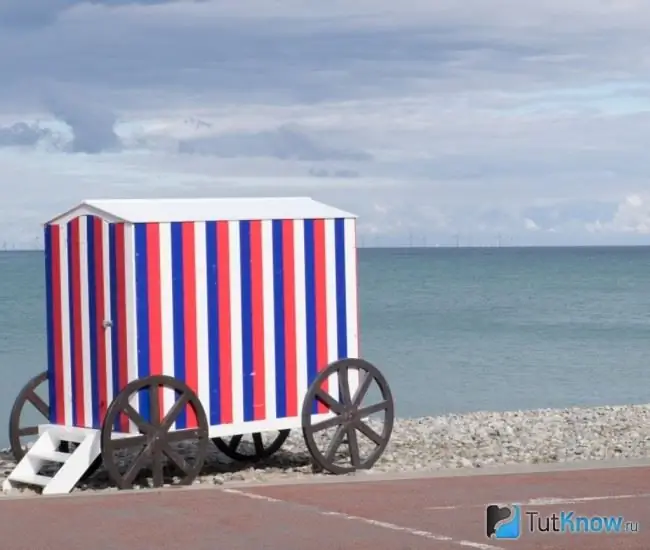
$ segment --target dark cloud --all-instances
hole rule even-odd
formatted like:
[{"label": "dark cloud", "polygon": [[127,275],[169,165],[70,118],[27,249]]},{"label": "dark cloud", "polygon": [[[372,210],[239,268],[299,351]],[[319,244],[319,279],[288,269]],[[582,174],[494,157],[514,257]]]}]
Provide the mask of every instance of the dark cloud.
[{"label": "dark cloud", "polygon": [[272,157],[284,160],[317,161],[335,160],[364,161],[372,160],[372,156],[363,151],[337,148],[321,143],[309,136],[304,132],[289,126],[282,126],[276,130],[247,133],[236,133],[184,140],[179,143],[179,153],[185,153],[211,155],[227,158],[250,157]]},{"label": "dark cloud", "polygon": [[110,109],[83,98],[64,93],[61,89],[50,89],[43,99],[48,109],[55,117],[69,126],[74,136],[69,146],[72,152],[77,152],[93,154],[108,151],[115,151],[121,148],[121,141],[115,130],[116,116]]},{"label": "dark cloud", "polygon": [[174,0],[55,0],[0,0],[0,27],[7,27],[15,29],[19,27],[37,27],[53,23],[58,15],[73,7],[91,3],[97,5],[111,7],[131,5],[154,5],[167,3]]},{"label": "dark cloud", "polygon": [[[220,2],[190,3],[110,11],[106,6],[132,2],[104,2],[71,12],[51,26],[36,32],[0,32],[0,47],[13,55],[0,57],[0,71],[6,85],[30,87],[48,79],[82,83],[107,91],[157,91],[147,99],[165,101],[165,94],[190,90],[195,97],[235,98],[239,101],[276,99],[305,103],[336,99],[380,97],[422,91],[464,93],[481,90],[545,89],[559,85],[589,85],[611,76],[620,81],[636,71],[650,69],[646,34],[634,27],[632,15],[628,26],[596,18],[591,29],[579,18],[559,19],[554,27],[531,23],[527,29],[524,20],[540,10],[539,22],[549,18],[542,8],[498,0],[493,9],[503,20],[494,17],[482,21],[472,10],[449,7],[455,18],[432,4],[428,16],[418,20],[417,13],[407,21],[350,27],[345,17],[296,20],[286,15],[270,17],[265,9],[237,19],[219,11]],[[15,0],[9,5],[29,13],[42,13],[35,9],[21,8],[21,0]],[[71,1],[53,0],[54,6],[69,6]],[[136,4],[167,4],[161,1]],[[639,18],[647,12],[639,8]]]},{"label": "dark cloud", "polygon": [[312,168],[308,172],[312,177],[325,178],[358,178],[362,175],[356,170],[343,169]]},{"label": "dark cloud", "polygon": [[9,126],[0,127],[0,147],[21,146],[33,146],[43,139],[51,136],[51,132],[47,129],[41,127],[37,124],[31,124],[23,122],[19,122]]}]

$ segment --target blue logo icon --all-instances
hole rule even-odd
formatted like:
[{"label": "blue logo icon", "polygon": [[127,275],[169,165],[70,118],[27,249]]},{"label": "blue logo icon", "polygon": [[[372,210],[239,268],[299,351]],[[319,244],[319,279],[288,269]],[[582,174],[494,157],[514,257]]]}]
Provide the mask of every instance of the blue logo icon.
[{"label": "blue logo icon", "polygon": [[521,516],[520,507],[516,505],[510,506],[488,505],[486,511],[486,533],[488,538],[505,539],[519,539],[521,530]]}]

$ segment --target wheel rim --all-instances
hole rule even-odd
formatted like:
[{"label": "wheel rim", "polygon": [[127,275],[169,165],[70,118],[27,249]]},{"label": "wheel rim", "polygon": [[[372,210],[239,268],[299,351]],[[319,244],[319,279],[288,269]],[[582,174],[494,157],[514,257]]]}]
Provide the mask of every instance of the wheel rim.
[{"label": "wheel rim", "polygon": [[15,401],[10,414],[9,425],[9,434],[11,450],[16,462],[18,462],[24,457],[25,452],[20,438],[38,435],[38,425],[21,427],[21,416],[26,404],[31,403],[34,407],[44,418],[46,422],[49,422],[49,406],[47,402],[34,391],[47,380],[47,370],[34,377],[23,387]]},{"label": "wheel rim", "polygon": [[[101,450],[104,466],[120,490],[130,488],[140,472],[151,462],[151,471],[154,487],[161,487],[164,483],[164,460],[165,456],[181,474],[178,484],[187,485],[192,483],[203,467],[207,453],[209,439],[207,417],[198,397],[186,384],[172,377],[161,375],[157,375],[131,382],[121,391],[108,408],[103,424],[101,438]],[[113,430],[119,415],[124,415],[136,425],[140,433],[126,437],[113,438]],[[145,420],[128,402],[141,391],[147,392],[150,404],[149,421]],[[169,431],[186,407],[190,407],[197,419],[197,428]],[[196,446],[194,461],[190,463],[170,445],[184,440],[195,440]],[[160,413],[160,396],[163,388],[174,389],[177,400],[162,419]],[[124,474],[120,470],[119,459],[116,458],[116,451],[141,448]]]},{"label": "wheel rim", "polygon": [[[320,372],[306,393],[302,408],[303,435],[310,454],[320,468],[335,474],[344,474],[360,469],[369,469],[374,465],[384,451],[391,437],[394,421],[394,405],[391,390],[386,380],[379,370],[367,361],[355,358],[336,361]],[[322,403],[333,417],[323,420],[312,419],[314,401]],[[320,450],[317,440],[318,434],[329,428],[336,428],[324,453]],[[364,421],[369,415],[384,412],[381,434]],[[363,405],[363,400],[367,395],[373,384],[377,385],[382,398],[378,402],[370,405]],[[326,380],[331,381],[338,377],[339,396],[336,400],[323,386]],[[347,446],[349,457],[349,464],[337,464],[335,461],[338,449],[343,445]],[[359,444],[358,433],[362,434],[371,444],[372,450],[364,457]],[[351,394],[349,385],[351,370],[359,373],[359,384],[354,395]]]},{"label": "wheel rim", "polygon": [[242,434],[235,435],[228,439],[224,438],[213,438],[212,441],[221,452],[231,459],[243,462],[262,460],[268,458],[280,449],[290,434],[290,430],[279,430],[277,437],[273,439],[269,445],[265,445],[263,438],[263,434],[259,432],[252,434],[253,446],[252,453],[244,453],[242,444],[243,438]]}]

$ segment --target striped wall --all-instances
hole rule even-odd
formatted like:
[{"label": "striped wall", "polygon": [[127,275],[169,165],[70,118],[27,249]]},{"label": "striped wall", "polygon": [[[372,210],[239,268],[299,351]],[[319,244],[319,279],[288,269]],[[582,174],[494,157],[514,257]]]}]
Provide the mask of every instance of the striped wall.
[{"label": "striped wall", "polygon": [[[51,379],[51,423],[98,427],[113,396],[129,381],[152,374],[166,374],[184,381],[197,392],[212,426],[299,416],[303,395],[319,370],[340,357],[357,357],[357,289],[355,223],[354,219],[195,222],[163,224],[109,224],[90,216],[74,219],[66,225],[46,227],[49,368]],[[147,418],[149,413],[148,396],[143,393],[132,404]],[[176,428],[194,427],[196,420],[190,412],[177,420]],[[162,401],[163,413],[173,405],[173,392],[165,392]],[[103,326],[104,319],[111,322],[109,329]],[[336,397],[336,383],[329,390]]]}]

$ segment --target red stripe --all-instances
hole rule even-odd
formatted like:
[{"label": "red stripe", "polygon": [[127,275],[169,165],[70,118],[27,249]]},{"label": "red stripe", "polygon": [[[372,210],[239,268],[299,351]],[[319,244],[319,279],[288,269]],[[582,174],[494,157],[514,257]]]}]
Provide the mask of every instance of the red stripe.
[{"label": "red stripe", "polygon": [[[162,374],[162,321],[161,298],[160,245],[160,225],[155,223],[151,223],[146,226],[147,253],[148,295],[149,339],[150,353],[150,375],[157,375]],[[163,389],[159,388],[159,410],[160,418],[164,417]]]},{"label": "red stripe", "polygon": [[71,269],[73,316],[73,346],[75,357],[73,368],[73,374],[75,381],[75,386],[74,404],[77,417],[77,425],[82,427],[86,425],[84,413],[83,361],[83,354],[82,342],[83,334],[82,330],[81,295],[80,238],[80,218],[76,218],[70,222],[71,224],[71,237],[72,241],[69,245],[71,248],[72,262]]},{"label": "red stripe", "polygon": [[253,387],[253,400],[254,420],[264,420],[266,416],[265,383],[265,358],[264,311],[263,288],[263,263],[262,240],[262,221],[251,221],[251,276],[252,312],[253,358],[253,370],[254,374]]},{"label": "red stripe", "polygon": [[[118,320],[118,343],[119,371],[118,375],[119,381],[119,388],[114,389],[116,393],[122,390],[127,383],[128,376],[127,365],[128,358],[127,349],[127,324],[126,310],[127,306],[126,291],[126,272],[125,233],[125,224],[116,224],[115,236],[116,258],[117,286]],[[129,432],[129,424],[128,419],[125,415],[121,414],[119,424],[122,431]]]},{"label": "red stripe", "polygon": [[[198,370],[197,331],[196,302],[196,279],[195,256],[194,223],[185,221],[182,226],[182,247],[184,294],[184,316],[185,346],[186,384],[193,390],[198,393]],[[197,420],[194,411],[188,407],[187,414],[187,428],[193,428],[197,426]]]},{"label": "red stripe", "polygon": [[[99,397],[99,421],[101,426],[107,407],[108,399],[111,399],[107,394],[107,372],[106,349],[106,333],[102,323],[106,319],[105,302],[105,290],[104,277],[106,266],[104,266],[104,242],[103,238],[105,223],[99,218],[93,217],[94,233],[94,261],[96,276],[96,287],[95,291],[96,309],[96,317],[95,322],[97,334],[97,374]],[[92,292],[93,289],[88,289]]]},{"label": "red stripe", "polygon": [[[325,229],[325,220],[319,219],[314,221],[315,275],[316,319],[316,328],[317,368],[319,372],[327,366],[328,362],[327,335],[327,293],[326,270]],[[320,401],[318,401],[318,413],[328,413],[328,408]],[[324,391],[328,392],[328,380],[326,379],[323,383],[322,387]]]},{"label": "red stripe", "polygon": [[64,372],[63,361],[63,350],[62,311],[61,280],[61,235],[60,237],[61,226],[57,225],[50,226],[51,236],[51,260],[52,294],[53,322],[54,379],[56,400],[55,421],[56,424],[65,424],[64,402],[65,398],[63,387]]},{"label": "red stripe", "polygon": [[295,265],[294,252],[294,220],[283,220],[283,259],[284,303],[286,368],[285,374],[286,386],[286,417],[294,417],[298,415],[297,376],[296,324],[295,289],[295,274],[294,269]]},{"label": "red stripe", "polygon": [[233,419],[232,392],[232,362],[231,349],[230,284],[229,221],[217,221],[217,248],[218,300],[219,306],[218,310],[219,322],[219,359],[221,420],[222,424],[232,423]]}]

